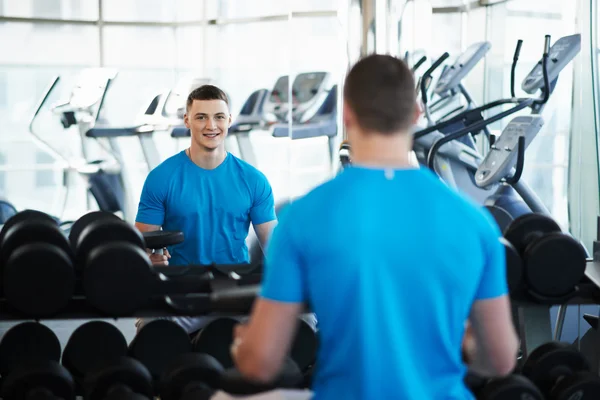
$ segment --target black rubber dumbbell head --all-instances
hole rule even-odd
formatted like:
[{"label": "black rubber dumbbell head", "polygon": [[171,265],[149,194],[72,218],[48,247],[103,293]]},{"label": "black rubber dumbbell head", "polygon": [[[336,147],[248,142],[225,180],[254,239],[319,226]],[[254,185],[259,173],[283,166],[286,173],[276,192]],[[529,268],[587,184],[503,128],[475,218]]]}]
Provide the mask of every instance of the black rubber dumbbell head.
[{"label": "black rubber dumbbell head", "polygon": [[67,370],[57,362],[48,361],[39,361],[23,365],[19,367],[3,379],[1,392],[3,400],[42,399],[50,399],[75,400],[75,386],[73,378]]},{"label": "black rubber dumbbell head", "polygon": [[185,396],[187,397],[192,396],[196,398],[209,395],[219,387],[220,377],[224,370],[215,358],[207,354],[195,353],[187,353],[180,355],[172,361],[170,365],[166,368],[160,379],[160,394],[161,400],[180,400]]},{"label": "black rubber dumbbell head", "polygon": [[12,371],[16,369],[21,363],[34,363],[40,361],[52,361],[59,362],[61,355],[61,345],[55,333],[48,327],[39,323],[33,322],[24,322],[10,328],[4,335],[0,341],[0,376],[6,376]]},{"label": "black rubber dumbbell head", "polygon": [[144,232],[143,236],[145,243],[145,247],[151,249],[160,249],[181,243],[184,241],[184,236],[183,232],[179,231],[153,231],[149,232]]},{"label": "black rubber dumbbell head", "polygon": [[34,210],[23,210],[13,216],[7,220],[0,231],[0,246],[2,246],[3,241],[5,233],[15,224],[19,222],[30,220],[44,220],[49,222],[54,223],[58,226],[56,220],[47,214],[40,211]]},{"label": "black rubber dumbbell head", "polygon": [[80,389],[83,382],[83,378],[91,371],[92,371],[99,365],[105,364],[114,359],[127,356],[127,342],[122,332],[114,325],[108,322],[102,321],[90,321],[81,325],[73,331],[66,345],[62,355],[62,363],[69,371],[73,376]]},{"label": "black rubber dumbbell head", "polygon": [[71,227],[69,235],[69,241],[73,249],[75,249],[79,240],[79,236],[83,230],[85,228],[91,223],[98,220],[108,219],[117,220],[121,219],[114,214],[109,212],[103,211],[94,211],[86,214],[80,217]]},{"label": "black rubber dumbbell head", "polygon": [[200,353],[208,354],[212,356],[226,369],[230,368],[234,366],[230,350],[233,340],[234,327],[240,322],[237,319],[229,317],[220,317],[205,325],[205,327],[199,331],[192,341],[194,351]]},{"label": "black rubber dumbbell head", "polygon": [[272,382],[266,383],[260,383],[248,380],[235,368],[226,369],[221,375],[220,382],[220,388],[227,393],[233,395],[250,395],[276,389],[294,389],[301,385],[304,379],[302,372],[290,357],[286,358],[278,375]]},{"label": "black rubber dumbbell head", "polygon": [[124,398],[137,400],[152,399],[153,393],[152,377],[146,367],[140,361],[126,357],[122,357],[98,366],[85,377],[84,385],[86,395],[83,397],[88,400],[104,400],[111,399],[115,400]]},{"label": "black rubber dumbbell head", "polygon": [[72,256],[70,247],[66,238],[55,223],[42,219],[30,219],[14,223],[5,233],[3,245],[0,251],[0,259],[3,267],[2,276],[2,282],[3,292],[9,304],[19,311],[29,316],[36,317],[43,317],[52,315],[64,308],[73,296],[75,285],[75,274],[72,262]]},{"label": "black rubber dumbbell head", "polygon": [[77,266],[82,269],[87,265],[87,258],[93,249],[109,242],[117,242],[128,243],[145,250],[145,243],[141,233],[137,229],[126,222],[119,219],[107,218],[102,218],[93,221],[86,225],[78,236],[75,253]]},{"label": "black rubber dumbbell head", "polygon": [[528,379],[523,376],[514,374],[505,377],[491,380],[486,383],[477,393],[476,399],[481,400],[507,400],[516,399],[539,400],[545,400],[545,398],[537,387]]},{"label": "black rubber dumbbell head", "polygon": [[554,232],[561,232],[560,226],[551,218],[541,214],[535,213],[530,213],[528,214],[524,214],[515,219],[507,228],[504,233],[504,236],[517,250],[521,255],[530,242],[541,235]]},{"label": "black rubber dumbbell head", "polygon": [[600,399],[600,377],[590,372],[578,372],[574,374],[560,379],[552,389],[549,396],[550,399],[561,400],[571,400],[575,399],[580,400],[585,400]]},{"label": "black rubber dumbbell head", "polygon": [[507,275],[507,282],[509,290],[512,293],[516,292],[524,288],[523,284],[524,282],[524,271],[523,262],[521,257],[514,246],[504,238],[499,238],[504,247],[505,252]]},{"label": "black rubber dumbbell head", "polygon": [[110,242],[94,248],[87,257],[86,267],[83,272],[83,288],[87,301],[94,307],[108,316],[115,317],[130,316],[149,302],[156,287],[157,281],[151,267],[150,260],[145,251],[138,246],[125,242]]},{"label": "black rubber dumbbell head", "polygon": [[298,327],[291,347],[290,356],[293,361],[297,364],[301,371],[304,371],[315,362],[317,353],[318,343],[317,335],[313,328],[306,321],[299,319]]},{"label": "black rubber dumbbell head", "polygon": [[575,349],[566,343],[554,342],[548,342],[534,349],[524,363],[521,374],[531,380],[541,391],[547,397],[555,384],[561,379],[579,372],[589,372],[590,368],[589,364],[583,355]]},{"label": "black rubber dumbbell head", "polygon": [[185,330],[175,322],[165,319],[157,319],[148,323],[141,328],[132,341],[129,346],[128,355],[144,364],[149,371],[154,380],[158,382],[166,367],[179,355],[188,353],[192,351],[192,347],[189,336]]}]

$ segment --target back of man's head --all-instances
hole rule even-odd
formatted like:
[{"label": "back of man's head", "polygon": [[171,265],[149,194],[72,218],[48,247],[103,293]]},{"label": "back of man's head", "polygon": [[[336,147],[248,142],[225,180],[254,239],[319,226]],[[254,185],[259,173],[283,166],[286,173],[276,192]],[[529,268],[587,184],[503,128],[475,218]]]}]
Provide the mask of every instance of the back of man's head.
[{"label": "back of man's head", "polygon": [[406,131],[411,127],[415,114],[416,98],[414,77],[407,65],[400,59],[387,55],[374,54],[361,59],[350,70],[346,78],[344,88],[344,97],[345,101],[355,116],[357,122],[364,131],[385,134],[391,134],[401,131]]},{"label": "back of man's head", "polygon": [[206,84],[199,87],[193,90],[188,96],[187,101],[186,108],[189,112],[189,109],[193,103],[194,100],[223,100],[229,107],[229,102],[226,93],[219,88],[213,85]]}]

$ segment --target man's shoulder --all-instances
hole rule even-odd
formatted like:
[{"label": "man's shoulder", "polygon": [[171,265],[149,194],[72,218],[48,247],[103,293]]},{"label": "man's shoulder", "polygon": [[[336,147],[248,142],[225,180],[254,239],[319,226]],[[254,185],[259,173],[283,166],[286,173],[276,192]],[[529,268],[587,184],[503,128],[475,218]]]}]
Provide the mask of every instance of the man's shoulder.
[{"label": "man's shoulder", "polygon": [[182,156],[183,152],[182,151],[166,159],[157,166],[149,173],[149,177],[156,178],[161,178],[166,175],[171,175],[173,172],[175,170],[181,166],[184,159]]},{"label": "man's shoulder", "polygon": [[243,179],[248,179],[248,178],[256,180],[263,180],[267,181],[266,175],[257,168],[244,160],[239,158],[233,154],[229,153],[228,157],[230,157],[230,167],[237,169],[240,173],[235,175]]}]

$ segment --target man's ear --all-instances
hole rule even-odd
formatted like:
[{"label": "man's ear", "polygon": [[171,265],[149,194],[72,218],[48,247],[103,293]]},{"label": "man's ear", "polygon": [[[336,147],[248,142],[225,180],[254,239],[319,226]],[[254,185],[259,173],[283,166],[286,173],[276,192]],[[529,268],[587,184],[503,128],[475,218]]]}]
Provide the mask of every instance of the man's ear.
[{"label": "man's ear", "polygon": [[417,100],[415,103],[414,111],[413,115],[413,119],[412,121],[413,125],[417,123],[424,112],[424,109],[422,104],[420,100]]},{"label": "man's ear", "polygon": [[228,119],[228,128],[230,128],[232,124],[232,116],[230,112]]},{"label": "man's ear", "polygon": [[343,104],[343,122],[344,126],[348,129],[352,128],[355,124],[355,116],[353,111],[348,104],[344,101]]},{"label": "man's ear", "polygon": [[189,118],[187,113],[185,113],[184,116],[184,123],[186,127],[186,128],[190,129]]}]

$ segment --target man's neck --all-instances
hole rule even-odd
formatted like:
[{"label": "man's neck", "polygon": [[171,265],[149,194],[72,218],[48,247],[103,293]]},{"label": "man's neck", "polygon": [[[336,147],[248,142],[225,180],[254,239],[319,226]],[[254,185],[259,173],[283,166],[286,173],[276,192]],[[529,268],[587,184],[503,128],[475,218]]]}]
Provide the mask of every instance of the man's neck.
[{"label": "man's neck", "polygon": [[224,146],[221,146],[216,149],[210,151],[199,146],[195,146],[192,142],[192,144],[186,151],[187,156],[189,157],[192,162],[201,168],[211,170],[216,168],[225,160],[227,153],[224,148]]},{"label": "man's neck", "polygon": [[407,168],[415,168],[414,160],[411,156],[412,148],[412,138],[409,132],[391,135],[375,134],[364,134],[356,135],[351,145],[352,163],[356,165],[379,168],[394,168],[398,169]]}]

